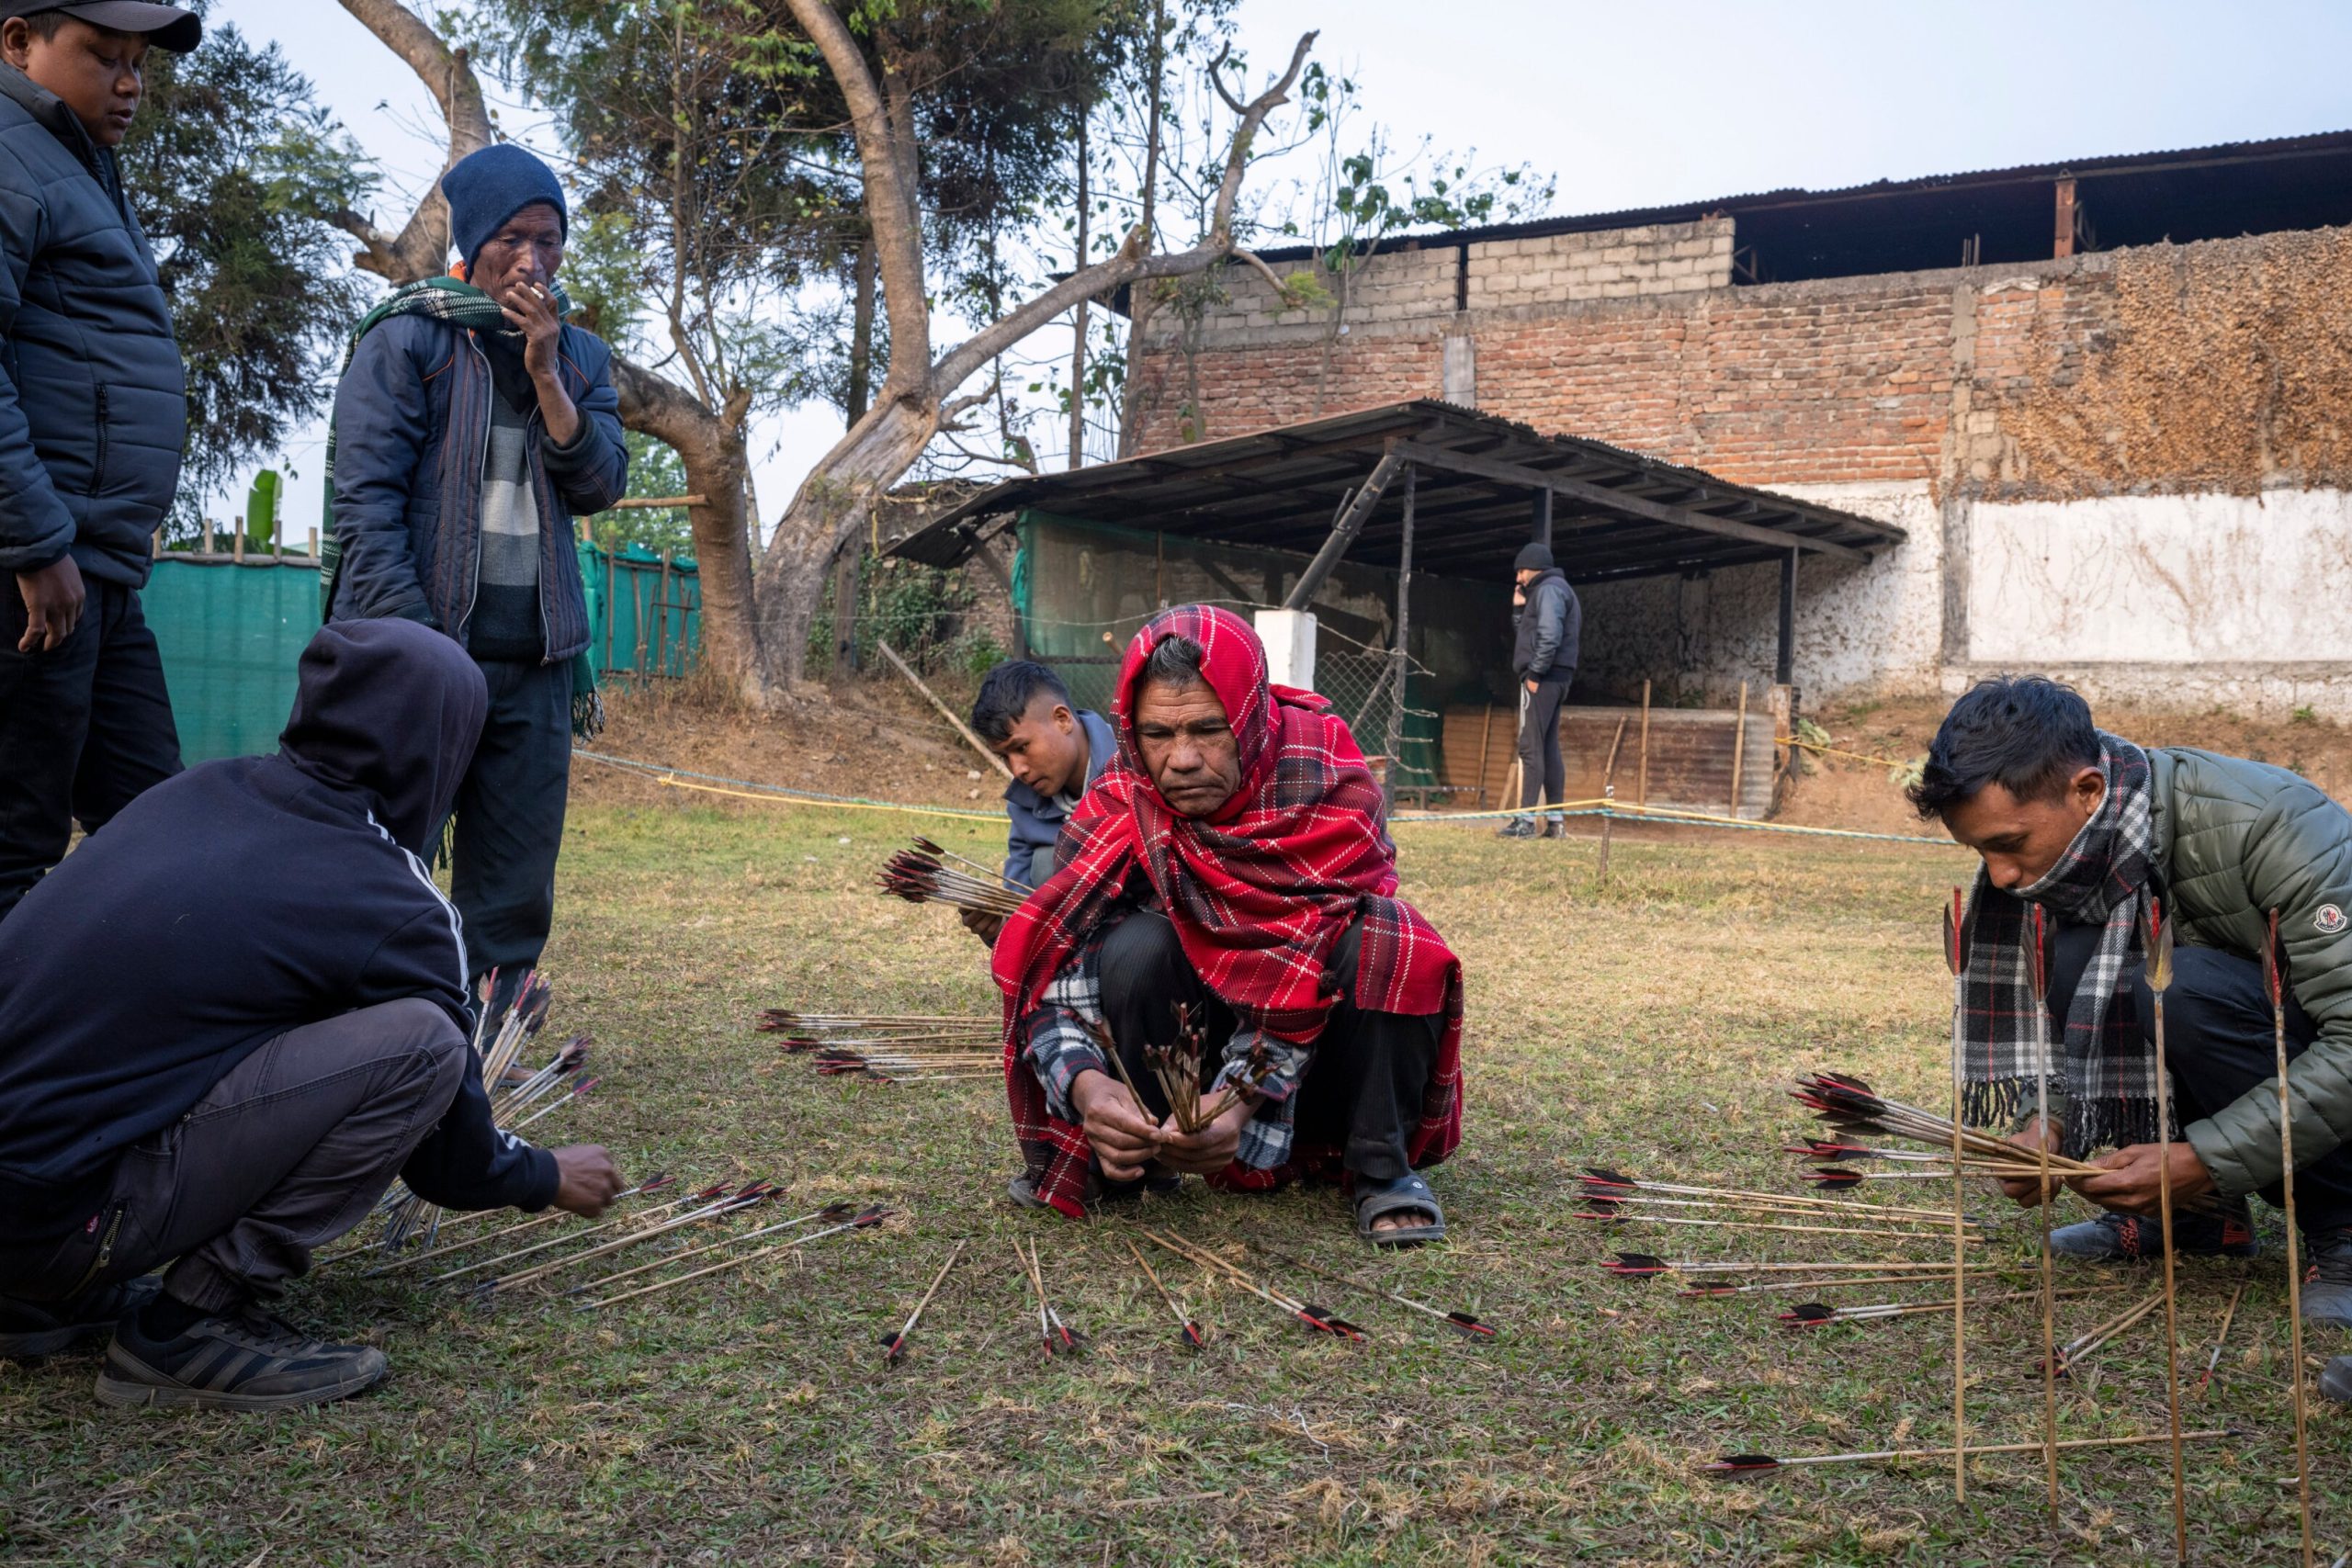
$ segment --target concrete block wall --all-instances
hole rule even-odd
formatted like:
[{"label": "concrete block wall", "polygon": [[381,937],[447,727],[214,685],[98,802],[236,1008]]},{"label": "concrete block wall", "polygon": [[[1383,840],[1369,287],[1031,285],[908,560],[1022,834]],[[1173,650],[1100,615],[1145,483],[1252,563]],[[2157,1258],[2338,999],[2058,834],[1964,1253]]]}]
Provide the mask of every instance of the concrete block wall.
[{"label": "concrete block wall", "polygon": [[1477,243],[1468,248],[1467,305],[1472,310],[1589,299],[1625,299],[1695,292],[1729,286],[1734,242],[1734,220],[1722,217],[1682,224],[1647,226]]}]

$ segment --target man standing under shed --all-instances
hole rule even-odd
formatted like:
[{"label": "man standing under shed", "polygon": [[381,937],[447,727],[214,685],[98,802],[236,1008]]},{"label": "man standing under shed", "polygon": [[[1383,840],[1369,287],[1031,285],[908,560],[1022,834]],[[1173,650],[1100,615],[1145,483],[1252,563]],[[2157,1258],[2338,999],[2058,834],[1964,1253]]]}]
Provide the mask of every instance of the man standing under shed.
[{"label": "man standing under shed", "polygon": [[496,1010],[537,963],[550,929],[572,737],[597,728],[590,627],[571,517],[604,510],[625,492],[628,465],[605,344],[561,319],[568,306],[555,282],[568,230],[565,199],[552,171],[521,147],[499,143],[464,158],[443,178],[460,267],[397,292],[365,320],[336,397],[328,483],[335,552],[327,609],[334,620],[400,616],[439,628],[469,652],[489,683],[489,714],[473,762],[457,794],[450,849],[452,897],[462,914],[469,974],[500,971]]},{"label": "man standing under shed", "polygon": [[[1533,541],[1521,550],[1514,564],[1521,604],[1517,620],[1513,666],[1521,686],[1521,726],[1518,745],[1521,782],[1519,815],[1498,830],[1499,837],[1522,839],[1539,836],[1532,810],[1540,799],[1557,808],[1565,800],[1565,768],[1559,737],[1560,714],[1576,672],[1580,652],[1581,608],[1578,599],[1555,566],[1549,545]],[[1555,809],[1541,829],[1543,837],[1565,837],[1565,818]]]},{"label": "man standing under shed", "polygon": [[[1042,886],[1056,867],[1055,852],[1061,828],[1087,789],[1112,761],[1118,743],[1108,723],[1093,711],[1074,709],[1066,683],[1047,666],[1029,660],[1010,660],[994,667],[984,679],[972,708],[970,727],[1012,772],[1013,781],[1003,793],[1010,825],[1004,874],[1007,885],[1022,891]],[[1003,923],[999,918],[967,909],[963,923],[992,945]]]},{"label": "man standing under shed", "polygon": [[141,613],[155,534],[175,498],[186,423],[184,371],[149,244],[127,202],[115,153],[141,103],[143,64],[151,45],[183,53],[198,46],[202,26],[193,12],[160,4],[0,1],[0,919],[63,857],[75,819],[95,834],[140,793],[180,771],[180,750],[156,643]]}]

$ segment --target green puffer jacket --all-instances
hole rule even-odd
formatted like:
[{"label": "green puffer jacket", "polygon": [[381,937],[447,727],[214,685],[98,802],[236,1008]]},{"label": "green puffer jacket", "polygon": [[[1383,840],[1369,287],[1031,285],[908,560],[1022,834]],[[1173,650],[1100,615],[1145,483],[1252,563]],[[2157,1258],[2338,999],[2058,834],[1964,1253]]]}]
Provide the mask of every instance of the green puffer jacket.
[{"label": "green puffer jacket", "polygon": [[[2281,768],[2196,750],[2150,749],[2155,852],[2179,941],[2261,962],[2269,910],[2278,910],[2289,983],[2297,999],[2321,1030],[2317,1040],[2290,1064],[2288,1076],[2299,1168],[2352,1140],[2352,815],[2303,778]],[[2183,1133],[2224,1194],[2252,1192],[2279,1180],[2282,1169],[2276,1082],[2273,1078]]]}]

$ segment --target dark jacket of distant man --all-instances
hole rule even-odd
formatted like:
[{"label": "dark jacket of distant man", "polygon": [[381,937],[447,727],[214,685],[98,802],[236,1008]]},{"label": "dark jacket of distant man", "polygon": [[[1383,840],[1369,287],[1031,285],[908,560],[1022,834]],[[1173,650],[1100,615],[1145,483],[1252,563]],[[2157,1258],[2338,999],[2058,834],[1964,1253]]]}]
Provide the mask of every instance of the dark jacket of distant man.
[{"label": "dark jacket of distant man", "polygon": [[[138,597],[150,574],[153,537],[175,497],[186,425],[184,369],[153,254],[127,199],[114,152],[95,141],[73,109],[12,65],[0,62],[0,918],[65,853],[74,818],[95,832],[142,790],[179,771],[181,755],[160,659]],[[61,645],[19,651],[29,615],[17,577],[71,560],[85,593],[80,616]]]},{"label": "dark jacket of distant man", "polygon": [[1517,619],[1512,669],[1522,681],[1571,682],[1580,659],[1581,605],[1558,568],[1547,566],[1524,589],[1525,603]]}]

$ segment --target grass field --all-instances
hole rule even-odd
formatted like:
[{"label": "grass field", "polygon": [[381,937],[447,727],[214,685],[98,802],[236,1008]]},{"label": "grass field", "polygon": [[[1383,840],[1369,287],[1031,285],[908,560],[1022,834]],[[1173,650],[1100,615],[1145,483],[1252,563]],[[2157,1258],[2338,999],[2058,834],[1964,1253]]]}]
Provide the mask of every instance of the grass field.
[{"label": "grass field", "polygon": [[[1597,886],[1593,842],[1505,844],[1466,829],[1403,829],[1406,886],[1468,964],[1467,1137],[1434,1179],[1453,1221],[1452,1245],[1374,1266],[1402,1290],[1498,1323],[1502,1338],[1476,1345],[1371,1298],[1332,1302],[1375,1332],[1359,1346],[1324,1340],[1186,1266],[1169,1272],[1212,1333],[1205,1352],[1185,1352],[1116,1236],[1140,1217],[1219,1247],[1256,1236],[1325,1260],[1361,1262],[1334,1192],[1215,1199],[1200,1188],[1083,1227],[1009,1209],[1002,1093],[989,1084],[880,1088],[781,1069],[750,1021],[763,1005],[950,1011],[994,1005],[979,949],[944,911],[888,902],[869,891],[872,867],[913,830],[986,854],[987,829],[881,814],[591,807],[575,810],[548,972],[558,988],[553,1027],[595,1033],[603,1089],[540,1130],[608,1143],[631,1173],[785,1180],[798,1197],[888,1201],[901,1215],[886,1233],[837,1237],[786,1266],[590,1316],[542,1299],[478,1309],[404,1283],[330,1275],[297,1292],[290,1316],[382,1344],[395,1370],[380,1391],[341,1406],[274,1419],[107,1414],[89,1398],[94,1356],[0,1369],[0,1556],[26,1562],[2128,1562],[2170,1551],[2165,1450],[2096,1451],[2066,1460],[2062,1536],[2047,1536],[2038,1455],[1978,1461],[1966,1505],[1954,1504],[1950,1463],[1826,1470],[1726,1484],[1690,1470],[1724,1449],[1813,1452],[1950,1440],[1950,1322],[1939,1317],[1794,1334],[1771,1321],[1786,1296],[1695,1302],[1594,1269],[1613,1244],[1676,1255],[1822,1257],[1799,1235],[1728,1241],[1642,1226],[1612,1241],[1572,1217],[1575,1168],[1595,1160],[1660,1177],[1794,1185],[1781,1145],[1807,1124],[1782,1091],[1797,1070],[1841,1067],[1932,1105],[1947,1085],[1937,899],[1966,865],[1949,849],[1754,837],[1701,844],[1619,843],[1612,886]],[[2259,1264],[2211,1390],[2188,1414],[2245,1436],[2189,1451],[2193,1546],[2200,1562],[2290,1562],[2296,1536],[2281,1272]],[[1972,1437],[2000,1441],[2039,1435],[2038,1311],[2030,1303],[1971,1314]],[[2161,1331],[2150,1325],[2111,1348],[2061,1397],[2064,1437],[2163,1429]],[[1009,1246],[1035,1235],[1061,1307],[1092,1349],[1046,1362]],[[2322,1404],[2312,1427],[2324,1564],[2347,1538],[2344,1421]],[[2238,1267],[2188,1266],[2182,1301],[2183,1364],[2199,1371]],[[897,1371],[876,1350],[956,1237],[973,1243]],[[2028,1224],[1986,1196],[2003,1259],[2032,1256]],[[2062,1303],[2062,1337],[2128,1298]]]}]

